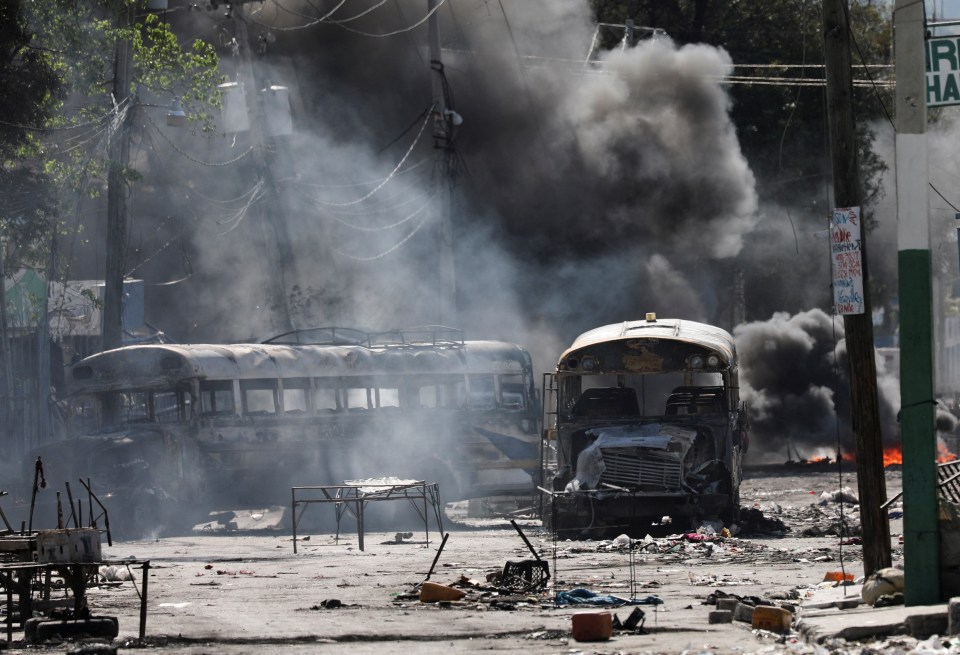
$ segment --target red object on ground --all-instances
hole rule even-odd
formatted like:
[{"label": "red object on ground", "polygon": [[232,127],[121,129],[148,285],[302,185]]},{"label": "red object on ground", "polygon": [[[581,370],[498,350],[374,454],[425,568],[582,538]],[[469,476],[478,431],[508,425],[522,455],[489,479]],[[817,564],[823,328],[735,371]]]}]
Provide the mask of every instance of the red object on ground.
[{"label": "red object on ground", "polygon": [[572,635],[575,640],[583,642],[590,641],[606,641],[612,636],[612,614],[608,611],[585,611],[576,613],[572,617]]}]

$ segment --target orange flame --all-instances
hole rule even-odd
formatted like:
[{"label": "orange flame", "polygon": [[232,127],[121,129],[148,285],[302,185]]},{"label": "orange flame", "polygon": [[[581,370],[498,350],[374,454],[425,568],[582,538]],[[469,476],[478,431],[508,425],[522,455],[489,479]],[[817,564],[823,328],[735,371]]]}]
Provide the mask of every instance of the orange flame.
[{"label": "orange flame", "polygon": [[937,446],[937,456],[936,461],[939,463],[949,462],[957,459],[957,456],[950,451],[942,441],[938,441]]},{"label": "orange flame", "polygon": [[902,465],[903,461],[902,452],[899,447],[885,447],[883,453],[883,466],[886,467],[894,465]]}]

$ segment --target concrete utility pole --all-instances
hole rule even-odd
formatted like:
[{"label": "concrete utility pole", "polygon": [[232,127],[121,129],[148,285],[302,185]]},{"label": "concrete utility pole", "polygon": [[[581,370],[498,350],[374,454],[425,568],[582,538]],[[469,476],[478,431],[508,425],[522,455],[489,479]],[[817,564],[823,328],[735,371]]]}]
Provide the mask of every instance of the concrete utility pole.
[{"label": "concrete utility pole", "polygon": [[908,606],[940,603],[940,572],[933,353],[932,334],[932,288],[926,142],[925,18],[924,5],[913,0],[896,0],[894,18],[895,28],[896,116],[896,161],[901,370],[901,409],[903,457],[905,601]]},{"label": "concrete utility pole", "polygon": [[429,21],[428,26],[428,39],[431,71],[434,120],[434,147],[442,151],[438,167],[440,189],[438,199],[438,230],[439,234],[438,291],[437,308],[438,324],[456,327],[458,320],[456,301],[456,282],[451,231],[451,219],[454,183],[456,170],[455,153],[452,146],[453,124],[454,115],[446,103],[444,70],[441,60],[438,11],[439,0],[428,0]]},{"label": "concrete utility pole", "polygon": [[[879,417],[876,367],[867,261],[866,230],[861,226],[861,261],[863,285],[864,313],[844,315],[844,325],[850,372],[853,423],[863,544],[864,573],[868,574],[891,565],[889,523],[882,505],[886,501],[882,440]],[[833,171],[835,207],[861,206],[858,160],[856,146],[847,0],[823,0],[824,53],[826,77],[826,96]]]}]

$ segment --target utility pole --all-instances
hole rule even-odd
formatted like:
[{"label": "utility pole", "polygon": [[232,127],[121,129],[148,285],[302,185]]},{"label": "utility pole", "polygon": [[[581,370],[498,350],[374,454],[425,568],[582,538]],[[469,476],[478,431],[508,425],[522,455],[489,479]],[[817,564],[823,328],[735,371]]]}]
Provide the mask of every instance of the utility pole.
[{"label": "utility pole", "polygon": [[[124,178],[129,161],[130,145],[128,131],[128,116],[133,103],[128,100],[131,92],[133,68],[132,45],[128,39],[119,39],[115,45],[113,91],[114,104],[118,108],[113,132],[109,144],[109,160],[107,199],[107,233],[102,338],[102,349],[117,348],[123,346],[122,327],[123,284],[127,235],[127,185]],[[133,23],[134,6],[119,0],[118,28],[122,30],[130,27]]]},{"label": "utility pole", "polygon": [[438,211],[439,257],[437,313],[439,325],[456,326],[458,321],[456,301],[456,282],[451,230],[451,218],[456,167],[455,157],[452,142],[455,113],[446,105],[445,80],[440,48],[438,9],[441,0],[428,0],[428,37],[432,84],[434,123],[433,137],[434,147],[442,151],[438,167],[439,180]]},{"label": "utility pole", "polygon": [[[861,225],[860,247],[863,288],[863,313],[844,315],[844,326],[850,373],[852,411],[863,544],[864,573],[868,575],[879,569],[891,566],[889,523],[882,505],[886,499],[882,439],[879,417],[876,368],[869,286],[866,229]],[[836,208],[861,206],[858,159],[856,146],[848,12],[845,0],[824,0],[822,8],[827,109],[833,171],[834,199]]]},{"label": "utility pole", "polygon": [[932,329],[932,287],[926,141],[925,19],[924,4],[908,0],[895,0],[896,160],[901,369],[901,412],[903,465],[905,601],[906,605],[926,605],[940,602],[940,572],[934,381]]},{"label": "utility pole", "polygon": [[[265,279],[267,301],[266,305],[271,308],[271,319],[274,323],[273,327],[279,334],[293,330],[287,294],[286,267],[293,266],[294,262],[287,231],[282,223],[286,217],[279,211],[272,214],[264,208],[262,203],[258,203],[260,223],[264,232],[264,246],[268,253],[266,260],[270,262]],[[260,175],[277,209],[282,205],[270,164],[267,158],[262,109],[253,68],[246,18],[244,13],[247,2],[235,3],[232,13],[241,66],[241,79],[248,98],[247,107],[250,114],[250,135],[256,174]]]},{"label": "utility pole", "polygon": [[[126,170],[129,163],[130,143],[128,131],[129,115],[134,109],[134,103],[129,97],[131,93],[133,69],[132,43],[126,38],[117,40],[114,59],[113,99],[117,111],[109,144],[109,163],[107,187],[107,232],[102,319],[102,350],[122,347],[123,343],[123,289],[128,219]],[[134,21],[134,6],[119,0],[118,28],[122,30],[130,27]],[[106,424],[112,424],[116,419],[118,409],[116,397],[109,395],[103,404],[103,417]]]}]

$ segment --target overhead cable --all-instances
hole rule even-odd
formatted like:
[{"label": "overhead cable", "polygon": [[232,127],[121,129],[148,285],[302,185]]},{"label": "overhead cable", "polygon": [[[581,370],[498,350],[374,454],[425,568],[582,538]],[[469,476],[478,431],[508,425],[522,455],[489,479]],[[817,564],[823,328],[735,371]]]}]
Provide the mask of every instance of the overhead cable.
[{"label": "overhead cable", "polygon": [[344,257],[358,261],[373,261],[384,257],[395,251],[408,241],[419,231],[429,218],[431,214],[427,214],[413,230],[400,241],[385,251],[377,255],[366,257],[357,256],[346,253],[337,248],[332,248],[335,253]]},{"label": "overhead cable", "polygon": [[375,187],[369,192],[363,196],[355,200],[341,203],[316,200],[315,201],[322,205],[336,207],[344,207],[358,204],[368,199],[384,187],[398,172],[402,167],[422,137],[426,126],[431,118],[433,107],[431,107],[431,111],[426,112],[426,117],[422,123],[417,135],[400,161],[387,177],[386,177]]},{"label": "overhead cable", "polygon": [[438,4],[433,8],[421,19],[408,27],[384,33],[370,33],[348,27],[341,23],[331,23],[347,31],[364,36],[378,38],[388,37],[403,33],[409,32],[424,24],[433,14],[437,12],[442,5],[445,4],[446,0],[439,0]]},{"label": "overhead cable", "polygon": [[241,154],[229,160],[218,162],[211,162],[198,159],[185,152],[170,139],[153,121],[148,115],[144,114],[147,121],[154,129],[167,143],[171,147],[181,155],[190,161],[199,165],[210,167],[223,167],[231,165],[241,160],[250,154],[255,148],[255,146],[250,146]]},{"label": "overhead cable", "polygon": [[417,215],[430,204],[439,193],[439,191],[437,191],[432,195],[419,207],[405,217],[389,225],[374,227],[369,227],[357,225],[344,220],[329,212],[321,212],[321,216],[326,216],[338,223],[344,226],[358,231],[371,233],[376,232],[380,232],[396,228],[408,222]]}]

